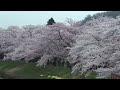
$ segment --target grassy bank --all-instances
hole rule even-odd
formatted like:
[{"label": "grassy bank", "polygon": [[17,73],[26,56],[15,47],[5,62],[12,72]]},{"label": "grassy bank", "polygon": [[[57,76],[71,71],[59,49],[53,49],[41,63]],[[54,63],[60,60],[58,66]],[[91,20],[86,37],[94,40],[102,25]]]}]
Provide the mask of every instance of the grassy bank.
[{"label": "grassy bank", "polygon": [[[27,63],[19,61],[0,61],[0,77],[6,79],[50,79],[54,78],[59,79],[71,79],[75,78],[77,79],[85,77],[83,75],[79,76],[80,75],[76,76],[72,76],[71,73],[71,69],[64,67],[47,66],[44,68],[45,67],[39,68],[41,67],[36,67],[36,64],[32,63]],[[91,75],[86,78],[88,78],[92,79],[95,78],[95,74],[94,73],[92,74]]]}]

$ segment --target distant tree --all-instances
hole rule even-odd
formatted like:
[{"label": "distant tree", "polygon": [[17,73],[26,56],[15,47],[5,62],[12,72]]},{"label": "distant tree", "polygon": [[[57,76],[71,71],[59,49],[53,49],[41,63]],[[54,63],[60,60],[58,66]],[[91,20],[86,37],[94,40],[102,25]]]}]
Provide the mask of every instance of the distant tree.
[{"label": "distant tree", "polygon": [[109,11],[103,14],[106,16],[115,18],[120,15],[120,11]]},{"label": "distant tree", "polygon": [[86,23],[86,22],[91,20],[92,18],[92,16],[91,15],[87,15],[83,21],[82,20],[82,24]]},{"label": "distant tree", "polygon": [[53,18],[50,18],[47,23],[47,25],[54,25],[52,24],[56,23]]},{"label": "distant tree", "polygon": [[120,11],[105,11],[107,12],[97,13],[95,14],[91,16],[92,15],[87,15],[83,21],[82,19],[82,24],[87,23],[85,22],[89,21],[94,18],[94,19],[98,19],[97,18],[102,16],[105,17],[110,17],[115,18],[120,15]]}]

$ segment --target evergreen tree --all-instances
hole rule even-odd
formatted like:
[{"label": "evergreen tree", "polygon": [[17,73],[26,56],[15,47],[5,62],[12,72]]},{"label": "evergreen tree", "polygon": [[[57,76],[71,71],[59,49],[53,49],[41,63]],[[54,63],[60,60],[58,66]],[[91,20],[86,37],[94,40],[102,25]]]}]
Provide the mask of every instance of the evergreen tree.
[{"label": "evergreen tree", "polygon": [[82,20],[82,24],[83,24],[92,19],[92,16],[91,15],[87,15],[83,21]]},{"label": "evergreen tree", "polygon": [[56,23],[53,18],[50,18],[47,23],[47,25],[54,25],[52,24]]}]

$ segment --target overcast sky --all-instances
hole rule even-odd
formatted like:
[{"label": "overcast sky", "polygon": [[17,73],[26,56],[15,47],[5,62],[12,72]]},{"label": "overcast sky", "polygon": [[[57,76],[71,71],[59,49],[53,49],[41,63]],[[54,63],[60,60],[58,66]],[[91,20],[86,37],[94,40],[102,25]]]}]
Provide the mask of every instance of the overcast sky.
[{"label": "overcast sky", "polygon": [[76,21],[78,21],[84,19],[88,14],[92,15],[99,12],[104,12],[102,11],[0,11],[0,27],[4,27],[4,28],[12,25],[15,26],[20,26],[32,24],[32,25],[36,25],[40,24],[41,25],[45,25],[50,18],[53,17],[56,22],[65,22],[66,18],[71,18]]}]

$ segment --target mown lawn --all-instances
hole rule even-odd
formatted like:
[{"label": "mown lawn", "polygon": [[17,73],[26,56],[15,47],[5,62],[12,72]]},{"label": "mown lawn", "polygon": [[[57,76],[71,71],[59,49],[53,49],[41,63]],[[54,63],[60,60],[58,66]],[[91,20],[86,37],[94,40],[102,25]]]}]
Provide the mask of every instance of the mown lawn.
[{"label": "mown lawn", "polygon": [[97,74],[93,73],[90,75],[86,77],[83,75],[85,74],[81,75],[71,75],[71,69],[64,67],[49,66],[43,67],[36,67],[36,64],[34,63],[27,63],[20,61],[0,61],[0,77],[6,79],[95,79],[96,75]]}]

